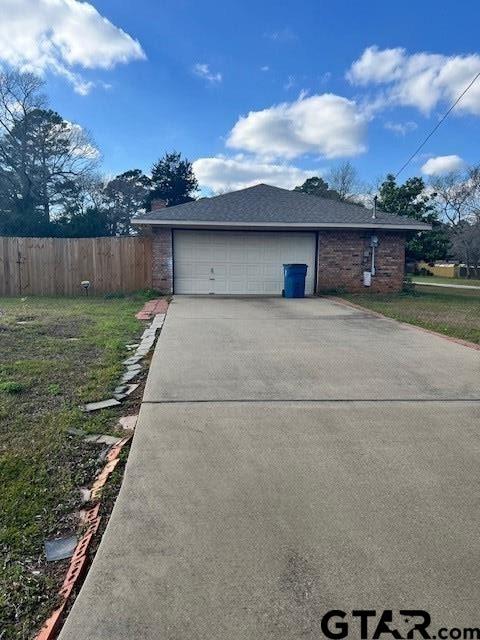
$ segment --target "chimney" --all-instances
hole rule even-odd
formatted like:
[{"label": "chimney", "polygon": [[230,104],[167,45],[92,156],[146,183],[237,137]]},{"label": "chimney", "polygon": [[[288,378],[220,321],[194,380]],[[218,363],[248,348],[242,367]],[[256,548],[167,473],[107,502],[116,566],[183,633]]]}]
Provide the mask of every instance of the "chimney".
[{"label": "chimney", "polygon": [[167,204],[165,200],[158,198],[154,198],[151,202],[151,211],[157,211],[162,209],[166,207]]},{"label": "chimney", "polygon": [[372,219],[375,220],[377,216],[377,195],[375,195],[373,199],[373,206]]}]

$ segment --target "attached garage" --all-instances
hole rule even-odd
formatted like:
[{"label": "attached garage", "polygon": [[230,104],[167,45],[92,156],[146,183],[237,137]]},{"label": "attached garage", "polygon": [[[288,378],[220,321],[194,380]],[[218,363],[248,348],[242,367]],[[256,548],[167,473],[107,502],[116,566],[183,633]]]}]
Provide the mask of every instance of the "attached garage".
[{"label": "attached garage", "polygon": [[232,231],[180,230],[173,231],[174,293],[179,294],[245,294],[280,295],[283,287],[283,263],[304,263],[308,265],[306,284],[306,293],[310,295],[314,293],[315,272],[316,233],[301,233],[254,231]]},{"label": "attached garage", "polygon": [[403,287],[406,238],[416,233],[429,230],[431,226],[407,217],[394,215],[355,204],[324,198],[261,184],[244,189],[169,207],[164,201],[152,200],[152,210],[134,221],[152,236],[152,287],[165,294],[281,295],[283,287],[283,263],[303,263],[308,265],[306,287],[307,295],[341,290],[354,292],[358,291],[391,292],[399,291]]}]

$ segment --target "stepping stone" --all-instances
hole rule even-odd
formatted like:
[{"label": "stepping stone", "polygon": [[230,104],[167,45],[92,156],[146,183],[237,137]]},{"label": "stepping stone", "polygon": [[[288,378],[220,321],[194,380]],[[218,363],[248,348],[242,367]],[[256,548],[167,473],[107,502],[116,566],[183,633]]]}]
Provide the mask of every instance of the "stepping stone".
[{"label": "stepping stone", "polygon": [[135,428],[138,416],[137,414],[133,415],[130,415],[122,417],[119,419],[119,423],[122,427],[123,429],[130,430],[134,430]]},{"label": "stepping stone", "polygon": [[142,358],[143,357],[137,354],[130,357],[123,361],[123,364],[128,365],[134,365],[138,363]]},{"label": "stepping stone", "polygon": [[121,384],[123,384],[127,382],[137,375],[142,369],[142,366],[139,364],[134,364],[136,365],[131,365],[127,366],[126,371],[123,375],[121,379]]},{"label": "stepping stone", "polygon": [[142,342],[146,342],[149,341],[154,342],[156,339],[156,332],[152,332],[154,333],[149,334],[143,338],[142,339],[140,345],[141,347],[142,343]]},{"label": "stepping stone", "polygon": [[162,327],[164,322],[165,316],[165,314],[156,314],[151,324],[151,328],[153,328],[158,329]]},{"label": "stepping stone", "polygon": [[85,440],[87,442],[91,442],[101,444],[106,444],[110,446],[116,444],[120,439],[117,437],[105,434],[93,434],[86,437]]},{"label": "stepping stone", "polygon": [[136,369],[132,371],[126,371],[128,372],[124,373],[121,379],[121,382],[124,383],[130,382],[130,381],[137,376],[140,371],[140,369]]},{"label": "stepping stone", "polygon": [[125,390],[125,395],[129,395],[139,387],[139,383],[135,383],[133,384],[129,384],[126,391]]},{"label": "stepping stone", "polygon": [[142,369],[142,365],[138,364],[133,364],[135,365],[128,365],[127,368],[127,372],[134,371],[139,371]]},{"label": "stepping stone", "polygon": [[123,394],[127,391],[128,387],[128,385],[118,385],[114,390],[114,395],[117,394]]},{"label": "stepping stone", "polygon": [[69,558],[73,556],[77,543],[77,537],[74,535],[70,536],[64,537],[56,539],[45,540],[44,545],[45,552],[47,561],[55,561]]},{"label": "stepping stone", "polygon": [[141,349],[145,349],[150,350],[150,349],[153,345],[155,341],[155,336],[151,336],[153,337],[148,337],[142,340],[142,341],[139,348],[136,352],[137,356]]},{"label": "stepping stone", "polygon": [[98,402],[88,403],[84,406],[84,410],[88,412],[99,410],[119,405],[121,403],[113,397],[109,399]]}]

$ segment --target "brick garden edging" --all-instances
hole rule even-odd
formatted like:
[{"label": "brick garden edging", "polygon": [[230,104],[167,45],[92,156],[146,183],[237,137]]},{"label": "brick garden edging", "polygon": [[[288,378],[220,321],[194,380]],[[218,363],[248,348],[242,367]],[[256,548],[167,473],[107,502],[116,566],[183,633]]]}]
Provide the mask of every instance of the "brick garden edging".
[{"label": "brick garden edging", "polygon": [[64,609],[71,594],[78,581],[84,576],[88,559],[88,551],[93,538],[97,531],[102,517],[98,515],[100,507],[100,491],[118,462],[118,457],[122,447],[134,436],[130,435],[118,441],[110,451],[107,457],[108,461],[93,484],[91,492],[91,501],[99,500],[94,506],[86,510],[83,522],[88,527],[78,542],[68,568],[65,578],[59,591],[60,604],[48,618],[34,640],[51,640],[55,635],[58,629]]},{"label": "brick garden edging", "polygon": [[[92,541],[99,527],[101,518],[98,514],[101,504],[101,492],[109,477],[119,462],[119,455],[122,449],[133,437],[133,433],[117,440],[110,449],[106,457],[106,464],[96,476],[91,488],[89,502],[95,502],[94,506],[85,510],[82,524],[86,526],[86,530],[78,542],[70,562],[63,582],[58,593],[60,603],[44,623],[34,640],[53,640],[58,632],[65,609],[73,590],[84,577],[87,571],[88,553]],[[142,336],[142,341],[137,350],[139,359],[145,357],[155,342],[157,330],[161,330],[168,307],[168,302],[163,299],[158,299],[147,302],[142,310],[136,314],[138,320],[149,320],[154,316],[150,327],[145,330]],[[125,429],[134,429],[136,420],[129,420],[129,416],[119,419],[119,424]],[[106,409],[109,405],[108,401],[103,401]],[[115,401],[115,405],[120,405],[121,401]]]}]

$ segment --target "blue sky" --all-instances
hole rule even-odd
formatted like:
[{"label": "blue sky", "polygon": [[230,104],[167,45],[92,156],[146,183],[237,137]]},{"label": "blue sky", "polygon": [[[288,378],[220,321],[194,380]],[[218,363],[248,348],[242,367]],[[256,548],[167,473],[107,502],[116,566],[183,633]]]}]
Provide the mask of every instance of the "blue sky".
[{"label": "blue sky", "polygon": [[[363,2],[343,4],[316,1],[252,2],[171,0],[124,2],[101,0],[85,3],[74,0],[1,0],[0,61],[44,75],[51,106],[91,132],[103,158],[103,171],[114,174],[135,167],[148,171],[154,161],[167,150],[177,149],[191,159],[205,191],[220,191],[262,181],[290,188],[309,175],[327,171],[343,160],[351,160],[363,181],[373,184],[389,171],[395,172],[455,98],[480,69],[478,34],[480,7],[475,2],[449,3],[443,1],[408,3]],[[480,127],[480,80],[402,176],[429,175],[477,162]]]}]

